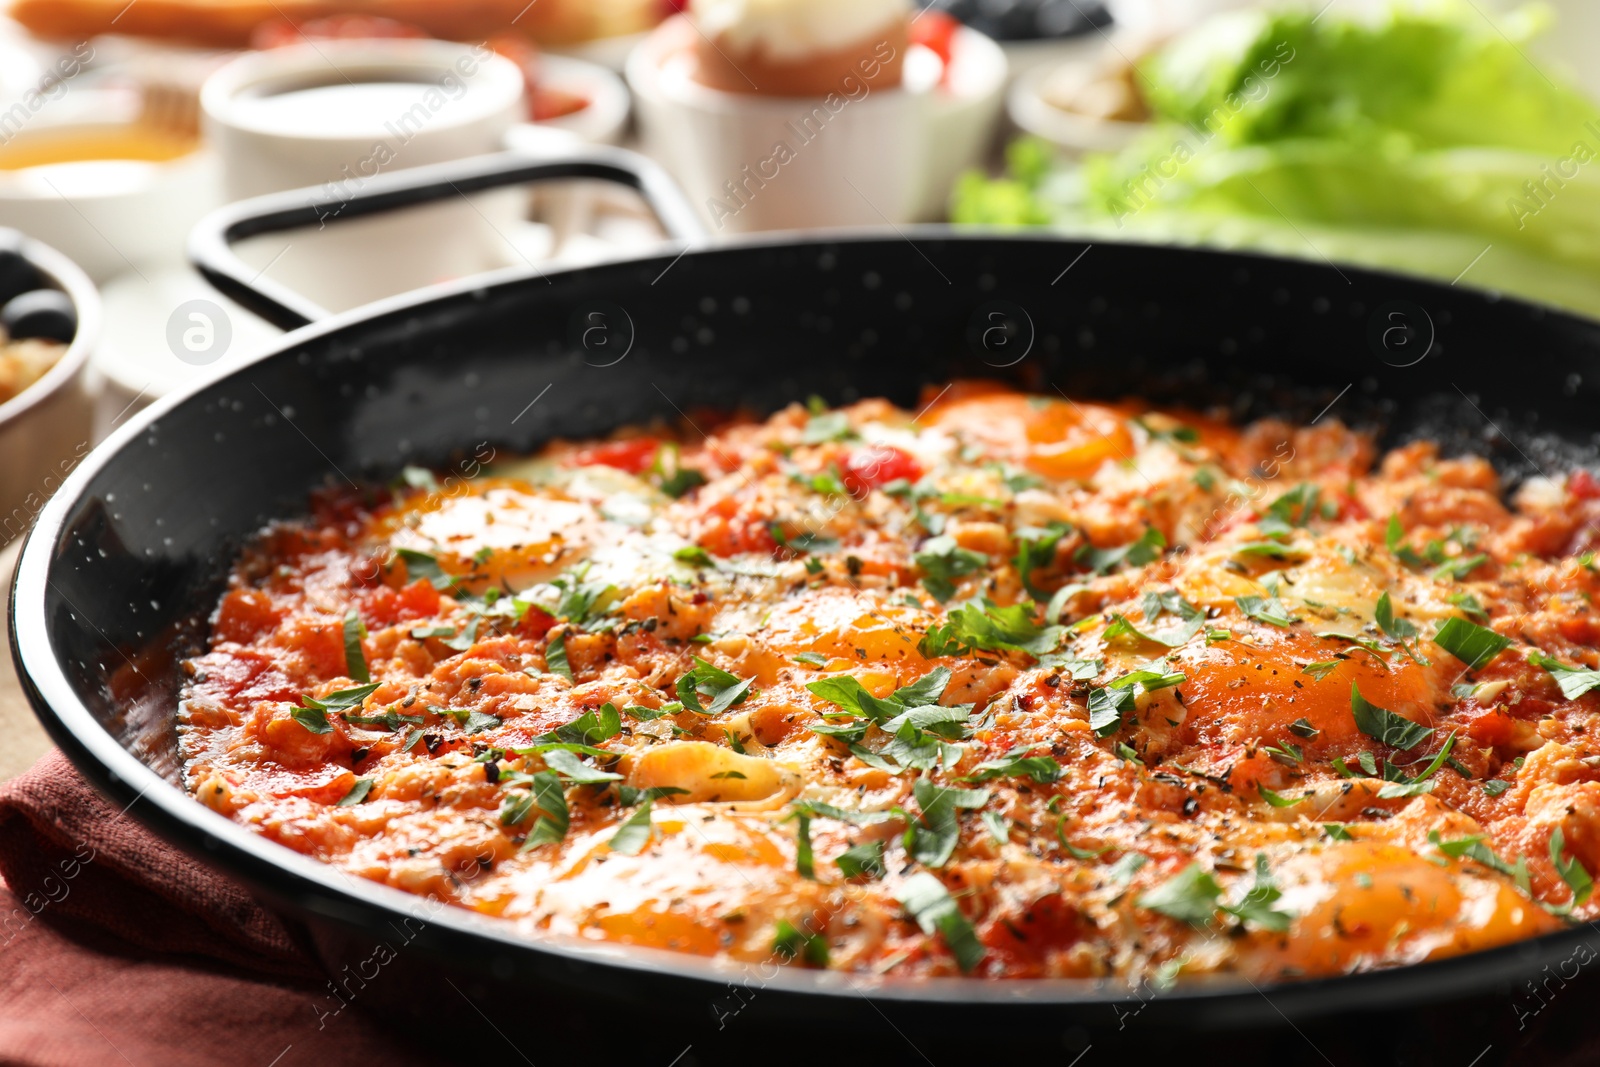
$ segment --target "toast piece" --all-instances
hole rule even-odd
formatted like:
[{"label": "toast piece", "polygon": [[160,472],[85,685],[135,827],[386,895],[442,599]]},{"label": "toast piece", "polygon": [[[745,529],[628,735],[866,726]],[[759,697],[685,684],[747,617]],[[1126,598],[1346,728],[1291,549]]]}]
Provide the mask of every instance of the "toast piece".
[{"label": "toast piece", "polygon": [[437,37],[468,40],[520,33],[546,44],[568,44],[647,29],[661,19],[665,5],[656,0],[457,0],[442,5],[434,0],[139,0],[131,4],[124,0],[12,0],[9,14],[38,37],[75,40],[111,33],[217,47],[246,47],[258,25],[286,18],[294,23],[339,14],[362,14],[410,23]]}]

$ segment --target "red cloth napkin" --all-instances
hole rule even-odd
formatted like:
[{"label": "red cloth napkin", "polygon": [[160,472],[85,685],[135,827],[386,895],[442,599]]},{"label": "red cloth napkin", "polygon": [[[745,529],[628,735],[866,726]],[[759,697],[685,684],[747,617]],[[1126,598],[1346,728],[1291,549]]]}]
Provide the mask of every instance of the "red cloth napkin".
[{"label": "red cloth napkin", "polygon": [[414,1047],[354,1010],[324,1019],[326,978],[298,946],[289,928],[241,887],[172,849],[101,798],[60,752],[51,752],[22,777],[0,786],[0,1045],[0,1063],[44,1067],[62,1065],[211,1065],[230,1062],[266,1067],[340,1063],[425,1064]]}]

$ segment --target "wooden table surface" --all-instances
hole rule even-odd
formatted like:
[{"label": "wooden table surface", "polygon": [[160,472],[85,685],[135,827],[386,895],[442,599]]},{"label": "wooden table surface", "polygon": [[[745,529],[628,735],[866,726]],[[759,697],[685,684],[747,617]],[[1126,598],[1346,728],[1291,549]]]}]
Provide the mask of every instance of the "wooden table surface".
[{"label": "wooden table surface", "polygon": [[0,655],[0,781],[7,780],[23,772],[51,747],[51,743],[36,719],[19,686],[8,645],[9,599],[11,578],[22,543],[20,539],[0,552],[0,576],[4,577],[0,590],[0,644],[4,644],[5,650]]}]

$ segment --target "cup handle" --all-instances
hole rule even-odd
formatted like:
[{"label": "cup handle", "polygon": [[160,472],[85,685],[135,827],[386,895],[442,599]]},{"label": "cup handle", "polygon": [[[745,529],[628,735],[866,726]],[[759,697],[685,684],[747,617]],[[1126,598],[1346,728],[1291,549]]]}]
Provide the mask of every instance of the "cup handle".
[{"label": "cup handle", "polygon": [[329,317],[331,313],[307,297],[262,276],[234,253],[232,244],[249,237],[370,216],[492,189],[536,182],[579,179],[603,180],[630,187],[642,196],[672,239],[687,244],[707,236],[693,208],[661,168],[638,154],[619,149],[585,147],[554,158],[535,158],[512,152],[415,168],[373,178],[350,196],[330,195],[326,186],[273,194],[228,205],[208,215],[190,232],[189,259],[210,284],[242,306],[283,329],[291,331]]}]

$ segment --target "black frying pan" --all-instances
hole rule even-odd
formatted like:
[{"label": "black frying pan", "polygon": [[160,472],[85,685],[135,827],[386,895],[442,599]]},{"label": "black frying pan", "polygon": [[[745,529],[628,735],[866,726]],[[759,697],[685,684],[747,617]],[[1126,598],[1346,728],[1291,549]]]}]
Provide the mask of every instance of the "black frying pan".
[{"label": "black frying pan", "polygon": [[[228,294],[284,326],[308,326],[221,380],[159,403],[91,454],[42,515],[22,557],[13,592],[13,650],[32,703],[51,734],[92,781],[159,834],[247,884],[301,926],[330,969],[378,975],[356,990],[355,1008],[399,1012],[411,1033],[440,1035],[452,1057],[658,1064],[829,1058],[944,1063],[1027,1054],[1031,1062],[1093,1064],[1121,1050],[1280,1063],[1491,1063],[1568,1051],[1590,1032],[1584,964],[1600,955],[1600,937],[1588,926],[1503,949],[1417,967],[1264,989],[1228,981],[1161,992],[1087,983],[890,982],[838,974],[728,966],[696,958],[586,943],[520,940],[494,921],[344,876],[209,812],[181,790],[174,727],[178,659],[202,647],[209,613],[234,551],[269,520],[303,513],[308,492],[332,479],[389,480],[405,463],[448,467],[486,441],[503,456],[534,449],[551,436],[586,437],[698,405],[775,407],[816,392],[836,402],[877,394],[911,406],[923,384],[971,374],[1007,378],[1036,389],[1228,405],[1238,416],[1337,417],[1377,428],[1389,444],[1420,434],[1490,456],[1513,479],[1562,468],[1591,452],[1600,402],[1600,324],[1483,293],[1316,262],[1032,237],[957,234],[943,229],[766,240],[544,275],[533,272],[446,286],[329,319],[303,299],[252,280],[227,243],[255,233],[315,224],[331,207],[293,193],[230,208],[201,226],[192,245],[200,268]],[[692,213],[651,166],[621,152],[549,164],[509,158],[388,175],[342,206],[345,219],[540,177],[605,178],[641,189],[678,237],[692,240]]]}]

